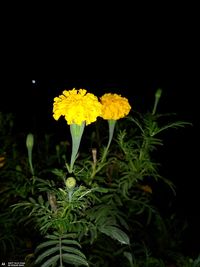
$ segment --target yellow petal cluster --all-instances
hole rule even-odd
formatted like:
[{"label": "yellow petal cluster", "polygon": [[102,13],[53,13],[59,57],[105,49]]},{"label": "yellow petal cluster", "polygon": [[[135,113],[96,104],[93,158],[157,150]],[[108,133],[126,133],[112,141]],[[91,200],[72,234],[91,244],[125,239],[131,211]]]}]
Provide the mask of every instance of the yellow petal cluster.
[{"label": "yellow petal cluster", "polygon": [[117,120],[124,117],[130,113],[131,107],[129,103],[127,98],[123,97],[120,95],[116,94],[106,93],[100,99],[100,100],[102,104],[102,113],[101,117],[107,120]]},{"label": "yellow petal cluster", "polygon": [[84,122],[86,122],[86,125],[91,124],[91,123],[96,121],[97,117],[101,115],[102,106],[98,99],[94,94],[88,93],[87,94],[87,90],[83,89],[76,90],[74,87],[72,90],[64,90],[60,96],[54,98],[53,109],[53,116],[55,120],[59,120],[60,116],[64,116],[68,124],[76,124],[80,125]]}]

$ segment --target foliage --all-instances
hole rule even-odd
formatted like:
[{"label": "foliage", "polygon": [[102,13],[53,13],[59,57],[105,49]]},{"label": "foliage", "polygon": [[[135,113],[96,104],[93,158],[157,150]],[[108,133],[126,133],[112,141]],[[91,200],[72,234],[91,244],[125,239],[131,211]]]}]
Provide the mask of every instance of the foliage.
[{"label": "foliage", "polygon": [[74,235],[73,233],[64,235],[62,236],[58,233],[54,232],[53,234],[49,235],[46,236],[47,240],[39,245],[38,244],[37,248],[35,252],[37,256],[38,252],[39,254],[35,262],[36,265],[41,264],[39,266],[43,267],[54,266],[59,262],[59,266],[65,266],[62,264],[66,263],[71,264],[77,266],[81,265],[84,266],[88,266],[85,255],[78,249],[81,247],[80,245],[77,241],[73,239]]},{"label": "foliage", "polygon": [[[164,219],[158,211],[157,207],[152,204],[153,182],[163,181],[175,193],[173,181],[159,175],[160,164],[154,160],[154,155],[163,144],[162,132],[172,129],[181,128],[191,124],[183,121],[169,121],[169,115],[156,113],[158,101],[158,91],[155,100],[153,111],[145,114],[134,113],[117,122],[109,121],[109,137],[103,136],[101,141],[101,131],[105,126],[105,121],[100,118],[96,123],[97,127],[90,135],[84,136],[86,145],[83,151],[77,152],[80,144],[80,139],[73,156],[73,164],[69,165],[70,159],[68,155],[70,144],[68,140],[55,142],[55,134],[46,135],[42,140],[36,135],[28,133],[23,139],[27,149],[18,149],[18,139],[16,134],[16,140],[9,139],[5,132],[9,132],[8,127],[1,122],[0,126],[4,129],[4,133],[1,137],[2,143],[1,154],[5,153],[6,164],[0,168],[0,174],[2,179],[1,200],[1,208],[3,212],[0,218],[0,224],[3,229],[0,239],[1,250],[4,257],[8,257],[15,254],[18,235],[22,228],[31,244],[28,248],[25,242],[19,245],[28,265],[34,264],[45,267],[50,266],[62,266],[66,263],[75,266],[116,266],[139,267],[164,266],[167,261],[172,260],[181,266],[197,267],[199,263],[199,257],[195,260],[187,259],[183,256],[182,261],[172,254],[169,260],[162,252],[156,254],[154,245],[160,246],[159,239],[173,239],[168,227],[171,223]],[[176,250],[176,246],[166,242],[162,244],[164,249],[170,251],[170,249]],[[96,141],[90,152],[87,145],[92,139]],[[11,143],[15,144],[12,152],[8,149]],[[10,116],[5,121],[12,126]],[[152,246],[151,233],[156,241]],[[108,139],[107,147],[103,144]],[[13,232],[14,224],[17,234]],[[7,228],[3,227],[6,221]]]}]

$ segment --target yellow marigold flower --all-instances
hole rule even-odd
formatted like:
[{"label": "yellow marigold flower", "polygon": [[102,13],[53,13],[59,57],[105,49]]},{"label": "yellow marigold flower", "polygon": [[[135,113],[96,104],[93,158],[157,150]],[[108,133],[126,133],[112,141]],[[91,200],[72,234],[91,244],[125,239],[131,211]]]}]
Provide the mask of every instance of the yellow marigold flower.
[{"label": "yellow marigold flower", "polygon": [[91,123],[96,121],[97,117],[101,115],[101,112],[102,106],[98,99],[94,94],[88,93],[85,89],[81,89],[77,90],[74,87],[73,89],[68,91],[66,90],[63,91],[62,95],[59,96],[54,98],[53,109],[53,116],[55,120],[59,120],[60,116],[64,116],[66,120],[69,125],[74,124],[80,125],[84,122],[86,122],[86,125],[91,124]]},{"label": "yellow marigold flower", "polygon": [[120,95],[116,94],[106,93],[100,99],[101,102],[103,106],[102,109],[102,113],[101,117],[107,120],[117,120],[126,116],[130,111],[131,107],[129,103],[127,98],[123,97]]}]

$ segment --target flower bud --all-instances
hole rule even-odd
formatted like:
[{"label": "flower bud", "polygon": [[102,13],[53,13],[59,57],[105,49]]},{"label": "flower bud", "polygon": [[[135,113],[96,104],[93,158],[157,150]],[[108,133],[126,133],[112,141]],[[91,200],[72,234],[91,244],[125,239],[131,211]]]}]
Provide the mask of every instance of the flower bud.
[{"label": "flower bud", "polygon": [[34,138],[33,134],[30,133],[27,135],[26,142],[27,149],[32,149],[33,147],[34,142]]},{"label": "flower bud", "polygon": [[159,88],[156,92],[155,95],[155,96],[158,100],[160,98],[162,93],[162,89]]},{"label": "flower bud", "polygon": [[74,188],[76,184],[76,181],[74,177],[70,177],[66,179],[65,184],[68,190],[69,189],[70,190]]}]

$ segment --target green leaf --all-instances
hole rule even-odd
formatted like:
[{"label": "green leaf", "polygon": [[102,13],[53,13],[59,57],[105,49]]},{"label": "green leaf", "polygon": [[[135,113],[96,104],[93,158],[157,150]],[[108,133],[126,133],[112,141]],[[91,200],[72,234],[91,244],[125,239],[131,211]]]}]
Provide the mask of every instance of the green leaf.
[{"label": "green leaf", "polygon": [[86,259],[85,255],[78,249],[77,249],[73,247],[66,246],[62,246],[62,250],[66,252],[69,252],[75,255],[75,254],[81,257]]},{"label": "green leaf", "polygon": [[63,178],[65,174],[64,171],[56,168],[51,171],[51,172],[58,176],[59,177]]},{"label": "green leaf", "polygon": [[105,234],[114,239],[118,240],[120,243],[129,245],[130,243],[129,236],[128,238],[127,234],[120,229],[114,226],[111,226],[107,225],[109,226],[105,226],[101,228],[100,227],[100,231]]},{"label": "green leaf", "polygon": [[108,193],[109,190],[106,188],[100,187],[96,187],[91,190],[94,192],[107,193]]},{"label": "green leaf", "polygon": [[29,201],[34,204],[36,204],[35,198],[34,200],[32,197],[29,197]]},{"label": "green leaf", "polygon": [[53,235],[47,234],[49,235],[44,236],[49,239],[57,240],[58,243],[58,240],[59,236]]},{"label": "green leaf", "polygon": [[83,258],[77,255],[72,254],[68,253],[64,254],[62,256],[63,261],[70,264],[75,265],[80,265],[89,266],[87,261]]},{"label": "green leaf", "polygon": [[41,267],[52,267],[54,263],[55,264],[59,259],[60,257],[61,256],[58,255],[54,256],[49,259],[43,264],[42,263]]},{"label": "green leaf", "polygon": [[138,127],[141,131],[143,134],[144,132],[144,131],[142,127],[142,126],[138,120],[132,117],[130,117],[130,121],[134,122]]},{"label": "green leaf", "polygon": [[59,245],[59,240],[48,240],[50,241],[46,241],[38,245],[35,252],[37,252],[41,249],[52,245]]},{"label": "green leaf", "polygon": [[62,239],[67,238],[76,238],[77,234],[75,233],[70,233],[62,235]]},{"label": "green leaf", "polygon": [[124,255],[128,260],[129,261],[130,267],[134,267],[132,254],[129,252],[125,252],[123,253]]},{"label": "green leaf", "polygon": [[38,200],[39,204],[43,206],[44,204],[44,200],[42,196],[43,195],[39,195]]},{"label": "green leaf", "polygon": [[58,246],[54,246],[56,247],[53,247],[49,249],[48,249],[40,255],[38,256],[35,262],[36,264],[42,262],[43,259],[47,257],[56,252],[60,253],[59,252],[59,248],[60,249]]},{"label": "green leaf", "polygon": [[68,244],[74,245],[76,245],[80,247],[82,246],[76,241],[74,240],[62,240],[62,244],[67,244],[70,245]]}]

